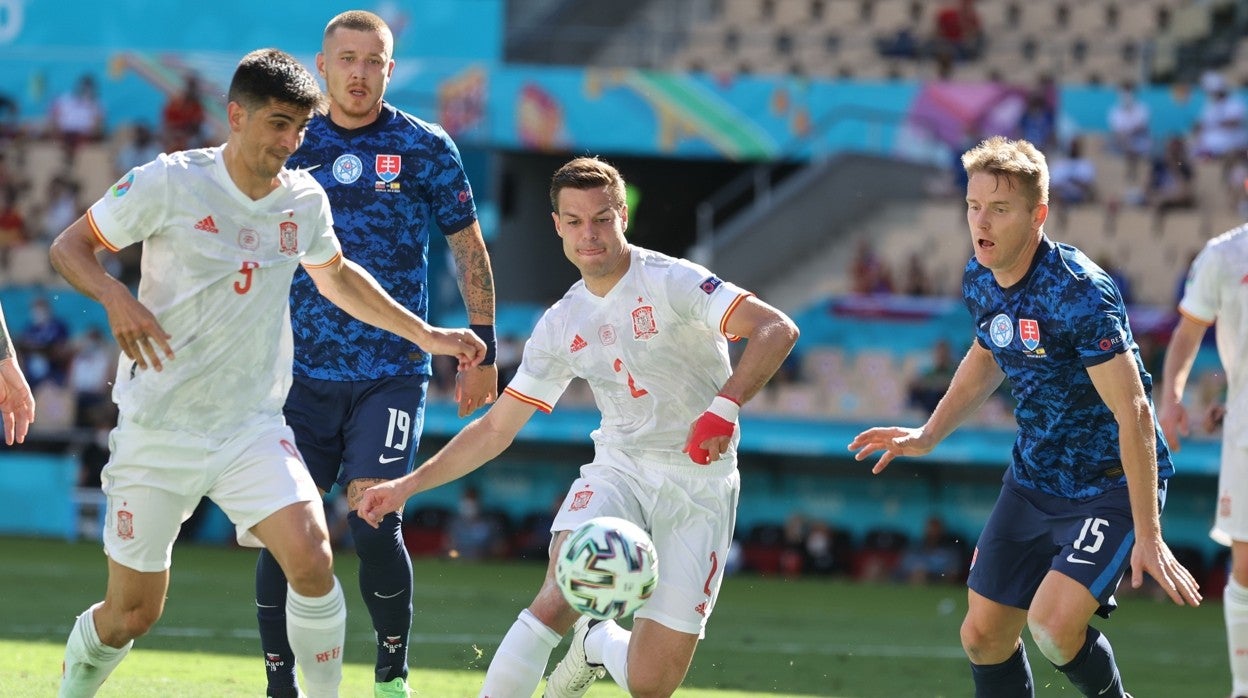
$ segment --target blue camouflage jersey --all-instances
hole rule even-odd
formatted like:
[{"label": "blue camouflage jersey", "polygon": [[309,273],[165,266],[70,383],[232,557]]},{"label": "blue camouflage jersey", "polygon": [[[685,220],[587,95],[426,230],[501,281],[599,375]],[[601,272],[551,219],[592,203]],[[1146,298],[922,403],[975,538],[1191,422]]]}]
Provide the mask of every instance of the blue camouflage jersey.
[{"label": "blue camouflage jersey", "polygon": [[[400,304],[425,319],[428,315],[427,267],[430,230],[434,224],[446,235],[458,232],[477,220],[471,189],[454,142],[439,125],[425,122],[384,103],[378,120],[354,131],[341,128],[324,115],[317,115],[308,126],[305,143],[288,161],[287,167],[308,169],[329,195],[336,232],[345,257],[362,264]],[[430,356],[414,343],[353,318],[319,294],[309,276],[301,270],[295,275],[290,302],[294,341],[294,374],[317,379],[345,381],[404,375],[431,375]]]},{"label": "blue camouflage jersey", "polygon": [[[989,270],[972,257],[963,274],[963,296],[976,327],[977,341],[992,353],[1011,385],[1018,431],[1012,454],[1013,477],[1022,485],[1059,497],[1082,499],[1126,485],[1119,449],[1119,429],[1113,414],[1098,394],[1086,369],[1109,360],[1126,351],[1131,351],[1150,402],[1152,384],[1133,338],[1122,297],[1110,277],[1077,248],[1043,238],[1025,278],[1009,288],[1001,288]],[[1174,469],[1160,427],[1154,415],[1159,477],[1167,480]]]}]

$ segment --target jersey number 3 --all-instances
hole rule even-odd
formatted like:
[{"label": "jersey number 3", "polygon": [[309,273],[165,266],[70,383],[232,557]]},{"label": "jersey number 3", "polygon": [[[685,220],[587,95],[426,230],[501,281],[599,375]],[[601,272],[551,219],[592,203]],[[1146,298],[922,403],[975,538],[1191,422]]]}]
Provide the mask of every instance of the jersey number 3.
[{"label": "jersey number 3", "polygon": [[238,273],[242,275],[242,280],[236,280],[233,285],[233,289],[237,294],[242,295],[248,293],[251,288],[254,269],[258,268],[259,263],[252,261],[244,261]]}]

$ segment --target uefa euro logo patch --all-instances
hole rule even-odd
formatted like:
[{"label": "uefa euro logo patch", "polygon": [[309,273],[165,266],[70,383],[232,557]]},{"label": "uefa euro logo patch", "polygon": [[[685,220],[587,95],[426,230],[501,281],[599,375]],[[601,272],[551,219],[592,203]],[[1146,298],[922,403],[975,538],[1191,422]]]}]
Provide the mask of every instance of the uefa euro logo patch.
[{"label": "uefa euro logo patch", "polygon": [[991,321],[989,328],[989,335],[995,345],[1002,348],[1006,347],[1010,344],[1013,338],[1013,326],[1010,317],[1003,313],[994,317]]},{"label": "uefa euro logo patch", "polygon": [[335,161],[332,167],[332,173],[337,181],[344,184],[349,184],[354,182],[359,179],[362,173],[362,162],[359,157],[352,154],[345,154],[338,157]]},{"label": "uefa euro logo patch", "polygon": [[111,189],[111,193],[115,198],[119,198],[123,196],[129,191],[133,184],[135,176],[133,172],[130,172],[123,178],[114,185]]},{"label": "uefa euro logo patch", "polygon": [[723,282],[716,276],[712,275],[701,282],[700,287],[703,292],[708,295],[712,294]]}]

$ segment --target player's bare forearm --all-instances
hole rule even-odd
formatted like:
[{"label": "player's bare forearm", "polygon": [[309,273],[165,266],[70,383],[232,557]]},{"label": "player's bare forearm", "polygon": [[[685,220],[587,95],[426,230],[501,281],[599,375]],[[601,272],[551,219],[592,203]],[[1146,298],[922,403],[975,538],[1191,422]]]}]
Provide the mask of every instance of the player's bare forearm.
[{"label": "player's bare forearm", "polygon": [[338,265],[306,270],[315,282],[320,293],[344,311],[363,322],[388,331],[421,345],[428,341],[431,327],[426,322],[405,308],[392,298],[368,271],[351,260],[343,258]]},{"label": "player's bare forearm", "polygon": [[96,256],[98,251],[103,249],[84,216],[73,223],[52,242],[49,252],[49,259],[54,269],[72,286],[85,295],[106,305],[110,297],[118,293],[130,294],[121,282],[109,274]]},{"label": "player's bare forearm", "polygon": [[479,223],[475,221],[467,227],[447,237],[447,241],[455,261],[457,284],[463,298],[470,324],[492,325],[495,321],[496,305],[494,282],[490,260]]},{"label": "player's bare forearm", "polygon": [[745,404],[759,392],[779,369],[794,347],[800,335],[800,330],[792,320],[782,312],[752,296],[742,301],[725,324],[725,328],[729,334],[747,338],[747,343],[733,370],[732,374],[721,388],[720,393],[732,399],[739,405]]},{"label": "player's bare forearm", "polygon": [[926,422],[923,430],[932,447],[944,439],[977,410],[1000,385],[1004,378],[1004,374],[989,351],[972,340],[972,345],[958,366],[947,390]]},{"label": "player's bare forearm", "polygon": [[1189,375],[1202,338],[1208,326],[1200,323],[1186,316],[1180,316],[1179,322],[1172,333],[1164,358],[1161,391],[1159,402],[1164,406],[1181,403]]},{"label": "player's bare forearm", "polygon": [[153,314],[137,300],[126,286],[107,272],[95,254],[104,247],[91,229],[85,217],[81,217],[55,239],[50,247],[49,258],[54,267],[74,288],[100,303],[105,308],[113,336],[126,356],[135,362],[140,369],[151,367],[159,371],[163,368],[162,358],[173,359],[174,353],[169,342],[170,338]]}]

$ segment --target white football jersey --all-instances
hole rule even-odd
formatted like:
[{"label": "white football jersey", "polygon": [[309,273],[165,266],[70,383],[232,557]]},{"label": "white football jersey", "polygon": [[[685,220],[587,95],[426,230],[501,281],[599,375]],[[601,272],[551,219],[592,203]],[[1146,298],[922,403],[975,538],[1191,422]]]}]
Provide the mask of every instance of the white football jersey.
[{"label": "white football jersey", "polygon": [[1182,314],[1204,324],[1216,323],[1215,335],[1219,356],[1226,375],[1228,400],[1223,429],[1225,436],[1241,446],[1248,445],[1248,387],[1244,367],[1239,364],[1239,359],[1248,348],[1248,226],[1232,230],[1209,241],[1192,264],[1179,308]]},{"label": "white football jersey", "polygon": [[327,198],[321,186],[305,171],[282,170],[279,187],[260,200],[252,200],[236,186],[226,170],[221,147],[166,154],[128,173],[88,210],[88,221],[101,242],[112,252],[140,241],[143,247],[138,300],[152,311],[170,337],[176,359],[163,361],[163,371],[139,370],[123,353],[113,394],[124,419],[150,428],[186,431],[199,434],[225,434],[258,418],[280,414],[291,380],[292,346],[288,301],[293,272],[300,262],[312,267],[330,264],[340,253]]},{"label": "white football jersey", "polygon": [[[643,459],[649,454],[666,462],[682,460],[693,468],[696,464],[681,455],[691,423],[706,410],[731,373],[724,323],[739,303],[751,294],[716,277],[704,267],[633,246],[629,270],[604,298],[591,294],[579,280],[564,297],[544,313],[526,344],[520,368],[505,392],[549,413],[574,376],[586,379],[602,416],[601,424],[591,435],[597,445],[614,447]],[[734,461],[739,429],[727,456]]]}]

